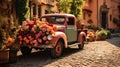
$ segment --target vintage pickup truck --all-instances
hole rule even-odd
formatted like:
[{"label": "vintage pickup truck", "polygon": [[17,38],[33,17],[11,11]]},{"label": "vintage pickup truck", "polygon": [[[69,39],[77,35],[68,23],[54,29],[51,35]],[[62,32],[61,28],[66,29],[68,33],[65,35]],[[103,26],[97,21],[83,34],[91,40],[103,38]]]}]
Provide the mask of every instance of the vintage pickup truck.
[{"label": "vintage pickup truck", "polygon": [[74,15],[70,14],[47,14],[43,16],[39,19],[42,21],[47,22],[45,21],[49,22],[49,23],[57,26],[57,30],[54,35],[55,36],[48,36],[47,38],[51,41],[49,45],[44,45],[46,44],[41,45],[38,47],[32,47],[31,49],[27,47],[21,47],[21,51],[23,54],[27,54],[30,53],[32,48],[36,48],[41,49],[41,48],[50,49],[51,55],[51,57],[56,58],[61,56],[63,52],[64,49],[67,48],[77,45],[78,45],[78,49],[83,49],[84,45],[84,42],[86,38],[86,34],[83,29],[78,29],[76,23],[76,17]]}]

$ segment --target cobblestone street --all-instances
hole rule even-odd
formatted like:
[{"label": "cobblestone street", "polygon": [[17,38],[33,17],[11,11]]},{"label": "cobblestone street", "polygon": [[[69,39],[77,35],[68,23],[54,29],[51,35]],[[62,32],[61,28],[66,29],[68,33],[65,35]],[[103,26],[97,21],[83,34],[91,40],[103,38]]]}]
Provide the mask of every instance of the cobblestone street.
[{"label": "cobblestone street", "polygon": [[83,50],[80,50],[80,51],[75,48],[70,49],[66,49],[64,52],[63,56],[58,59],[51,59],[50,54],[47,52],[46,51],[42,52],[34,52],[34,49],[32,54],[28,56],[22,56],[20,52],[18,52],[18,61],[16,63],[12,63],[7,66],[10,67],[120,67],[120,37],[113,37],[115,38],[108,39],[105,41],[100,41],[90,42],[87,44],[85,44],[85,46]]}]

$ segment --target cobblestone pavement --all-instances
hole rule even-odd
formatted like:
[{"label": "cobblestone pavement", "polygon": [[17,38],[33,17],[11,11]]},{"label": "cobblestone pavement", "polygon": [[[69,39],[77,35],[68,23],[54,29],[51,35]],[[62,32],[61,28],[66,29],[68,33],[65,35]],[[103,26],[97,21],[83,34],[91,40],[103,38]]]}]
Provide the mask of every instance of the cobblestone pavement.
[{"label": "cobblestone pavement", "polygon": [[100,41],[90,42],[87,44],[85,44],[85,46],[83,50],[77,50],[75,47],[71,49],[66,49],[64,52],[63,56],[57,59],[51,59],[50,54],[47,52],[46,51],[42,52],[34,52],[30,55],[28,56],[24,56],[20,55],[20,54],[19,52],[18,61],[15,63],[8,64],[8,67],[120,67],[120,37],[113,37],[115,38],[108,39],[105,41]]}]

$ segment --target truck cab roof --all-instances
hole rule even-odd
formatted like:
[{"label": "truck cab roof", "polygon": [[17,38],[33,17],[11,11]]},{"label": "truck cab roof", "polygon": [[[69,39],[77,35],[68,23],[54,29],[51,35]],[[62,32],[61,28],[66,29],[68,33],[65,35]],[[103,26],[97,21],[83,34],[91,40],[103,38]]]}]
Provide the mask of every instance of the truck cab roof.
[{"label": "truck cab roof", "polygon": [[72,14],[60,14],[56,13],[54,14],[46,14],[42,17],[47,16],[61,16],[72,17],[76,17]]}]

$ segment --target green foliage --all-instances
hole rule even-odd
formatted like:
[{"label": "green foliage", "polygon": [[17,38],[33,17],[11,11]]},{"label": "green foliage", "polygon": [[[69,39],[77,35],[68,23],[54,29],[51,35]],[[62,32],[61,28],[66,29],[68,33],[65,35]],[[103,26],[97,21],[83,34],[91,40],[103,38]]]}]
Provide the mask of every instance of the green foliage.
[{"label": "green foliage", "polygon": [[83,0],[72,0],[71,6],[70,9],[71,10],[70,13],[76,15],[74,16],[79,17],[81,10],[80,6],[83,4]]},{"label": "green foliage", "polygon": [[93,22],[92,19],[89,19],[87,22],[90,24],[94,23]]},{"label": "green foliage", "polygon": [[111,32],[109,31],[107,31],[107,38],[111,38]]},{"label": "green foliage", "polygon": [[59,9],[61,13],[69,13],[69,9],[71,4],[69,3],[73,0],[59,0]]},{"label": "green foliage", "polygon": [[30,13],[29,4],[29,0],[16,0],[16,14],[19,20],[19,24],[22,24],[22,20],[23,21],[27,19],[30,18]]},{"label": "green foliage", "polygon": [[107,36],[107,31],[103,29],[97,33],[102,36]]},{"label": "green foliage", "polygon": [[107,30],[103,29],[99,30],[97,30],[96,33],[96,37],[98,37],[99,36],[101,40],[103,40],[107,38],[111,38],[111,32]]},{"label": "green foliage", "polygon": [[85,0],[59,0],[59,9],[61,13],[69,13],[73,14],[77,17],[79,17],[81,13],[81,8],[80,8],[84,1]]}]

